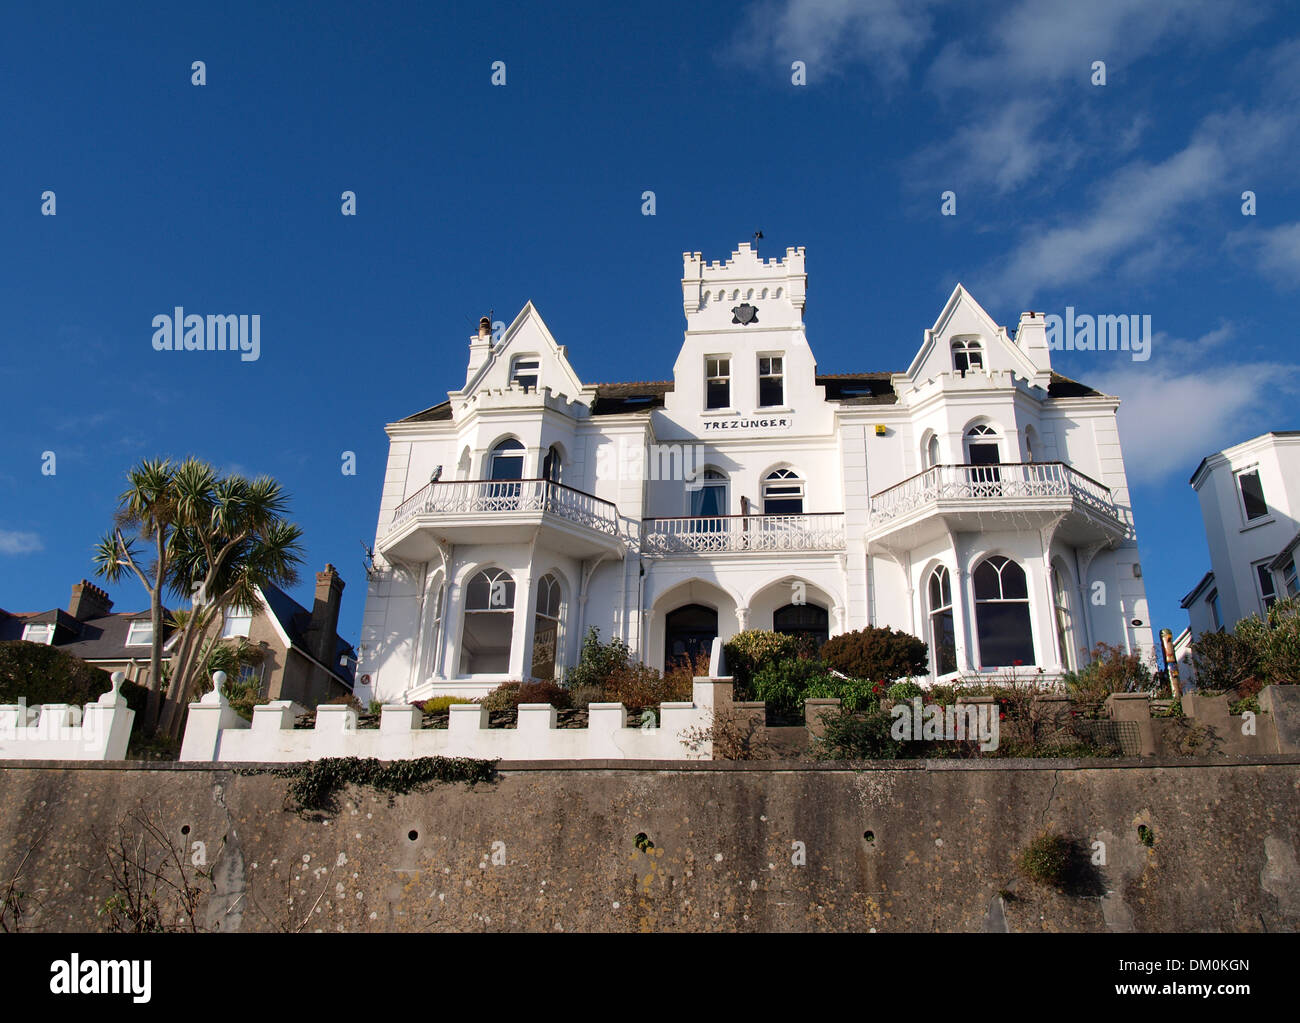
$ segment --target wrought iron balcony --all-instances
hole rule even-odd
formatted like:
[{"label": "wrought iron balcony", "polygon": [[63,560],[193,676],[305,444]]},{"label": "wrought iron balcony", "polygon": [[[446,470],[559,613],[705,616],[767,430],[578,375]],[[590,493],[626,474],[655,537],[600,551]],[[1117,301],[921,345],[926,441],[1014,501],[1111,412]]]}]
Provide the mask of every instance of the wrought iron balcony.
[{"label": "wrought iron balcony", "polygon": [[870,502],[872,527],[879,526],[931,503],[952,503],[958,506],[995,508],[1000,501],[1014,507],[1019,499],[1065,499],[1117,522],[1121,519],[1108,487],[1060,462],[1038,462],[989,465],[937,465],[873,495]]},{"label": "wrought iron balcony", "polygon": [[787,551],[842,551],[845,547],[844,517],[842,513],[809,513],[805,514],[770,515],[694,516],[645,519],[641,545],[647,554],[676,554]]},{"label": "wrought iron balcony", "polygon": [[615,507],[612,503],[555,482],[543,479],[442,481],[430,483],[400,504],[389,527],[390,533],[412,517],[436,515],[452,516],[489,515],[497,513],[540,512],[612,536],[618,534],[618,521]]}]

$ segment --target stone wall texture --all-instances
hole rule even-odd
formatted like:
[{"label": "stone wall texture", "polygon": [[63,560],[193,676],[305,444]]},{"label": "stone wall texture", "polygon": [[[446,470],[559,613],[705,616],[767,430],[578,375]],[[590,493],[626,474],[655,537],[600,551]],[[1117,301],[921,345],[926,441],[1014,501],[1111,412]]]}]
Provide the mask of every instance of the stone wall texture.
[{"label": "stone wall texture", "polygon": [[[393,798],[353,785],[340,790],[336,811],[306,816],[289,805],[286,778],[216,765],[0,765],[0,888],[21,892],[20,930],[105,930],[99,910],[116,891],[105,849],[115,841],[158,861],[174,852],[201,896],[196,917],[201,929],[258,931],[870,931],[1295,931],[1300,928],[1300,757],[1275,756],[1209,764],[1157,760],[1004,762],[914,761],[855,768],[790,763],[504,764],[493,783],[443,784]],[[1025,877],[1016,862],[1025,845],[1046,828],[1067,836],[1083,851],[1064,888],[1046,887]],[[175,864],[160,871],[178,881]]]}]

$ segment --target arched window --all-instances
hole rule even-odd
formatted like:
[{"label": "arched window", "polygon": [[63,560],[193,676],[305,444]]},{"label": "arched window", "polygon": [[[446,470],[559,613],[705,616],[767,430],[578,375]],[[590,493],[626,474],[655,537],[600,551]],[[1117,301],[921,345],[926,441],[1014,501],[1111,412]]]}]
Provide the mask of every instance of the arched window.
[{"label": "arched window", "polygon": [[924,471],[934,467],[939,464],[939,454],[940,450],[939,441],[937,434],[930,433],[923,445],[922,452],[922,467]]},{"label": "arched window", "polygon": [[1040,445],[1039,445],[1037,433],[1033,426],[1026,426],[1025,433],[1025,440],[1026,462],[1033,463],[1041,454]]},{"label": "arched window", "polygon": [[764,480],[763,489],[764,514],[802,514],[804,498],[804,481],[792,470],[784,468],[772,471]]},{"label": "arched window", "polygon": [[983,358],[981,342],[975,339],[958,339],[953,342],[952,347],[954,368],[964,377],[968,370],[983,369]]},{"label": "arched window", "polygon": [[965,437],[968,481],[973,487],[972,496],[1000,496],[1000,450],[997,433],[991,426],[978,424],[968,430]]},{"label": "arched window", "polygon": [[538,356],[534,354],[517,355],[512,361],[511,378],[512,384],[531,390],[537,390],[540,361]]},{"label": "arched window", "polygon": [[715,609],[696,604],[679,607],[665,616],[665,670],[682,663],[693,664],[701,654],[708,655],[711,651],[712,640],[718,635],[717,614]]},{"label": "arched window", "polygon": [[531,674],[535,679],[552,680],[556,676],[561,599],[561,588],[557,579],[549,573],[540,578],[537,585]]},{"label": "arched window", "polygon": [[515,583],[511,576],[501,569],[492,568],[479,571],[468,583],[465,590],[465,608],[460,661],[462,675],[508,673],[513,632],[513,614],[515,598]]},{"label": "arched window", "polygon": [[936,678],[957,671],[955,631],[950,573],[946,567],[938,566],[930,574],[928,586],[928,610],[930,629],[930,655],[933,672]]},{"label": "arched window", "polygon": [[555,446],[550,446],[543,462],[543,478],[556,483],[562,482],[562,458],[559,449]]},{"label": "arched window", "polygon": [[773,615],[773,632],[807,638],[815,651],[828,641],[829,635],[827,609],[818,605],[807,603],[799,605],[790,604],[776,610]]},{"label": "arched window", "polygon": [[981,666],[985,668],[1033,664],[1035,660],[1032,636],[1026,575],[1021,567],[1004,556],[992,556],[981,562],[973,572],[976,620]]},{"label": "arched window", "polygon": [[690,515],[697,517],[715,517],[727,515],[729,507],[728,494],[728,478],[724,473],[712,468],[707,468],[700,475],[697,488],[688,489],[690,505]]},{"label": "arched window", "polygon": [[1069,598],[1064,576],[1059,567],[1052,565],[1052,584],[1056,638],[1061,668],[1072,671],[1075,667],[1073,652],[1073,628]]},{"label": "arched window", "polygon": [[489,478],[493,480],[521,480],[523,475],[524,445],[516,439],[508,438],[497,445],[491,454]]}]

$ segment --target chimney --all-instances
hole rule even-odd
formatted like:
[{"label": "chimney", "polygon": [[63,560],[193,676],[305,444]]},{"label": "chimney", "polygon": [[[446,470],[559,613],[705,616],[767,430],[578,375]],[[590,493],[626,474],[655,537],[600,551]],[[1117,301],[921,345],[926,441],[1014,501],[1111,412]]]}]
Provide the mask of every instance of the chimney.
[{"label": "chimney", "polygon": [[467,368],[466,385],[470,383],[474,376],[485,362],[492,348],[492,323],[489,317],[485,316],[479,320],[478,334],[470,338],[470,354]]},{"label": "chimney", "polygon": [[80,622],[110,614],[113,603],[104,590],[83,579],[72,587],[68,609],[68,613]]},{"label": "chimney", "polygon": [[308,652],[319,661],[337,672],[338,666],[333,662],[337,644],[336,636],[341,597],[345,585],[332,564],[327,563],[324,570],[316,574],[316,584],[314,602],[305,638]]}]

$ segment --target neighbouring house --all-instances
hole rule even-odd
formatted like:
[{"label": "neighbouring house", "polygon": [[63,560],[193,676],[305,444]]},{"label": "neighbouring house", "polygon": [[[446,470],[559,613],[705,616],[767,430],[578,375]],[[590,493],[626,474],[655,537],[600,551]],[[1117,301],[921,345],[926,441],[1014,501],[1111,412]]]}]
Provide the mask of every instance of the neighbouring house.
[{"label": "neighbouring house", "polygon": [[[308,707],[352,692],[356,661],[353,647],[337,634],[337,620],[344,583],[331,564],[317,574],[314,604],[310,611],[273,584],[257,590],[264,606],[258,609],[234,608],[227,614],[220,638],[245,638],[262,651],[260,663],[244,669],[240,681],[257,680],[261,695],[272,700],[291,700]],[[147,686],[152,636],[149,611],[113,613],[113,603],[104,590],[84,580],[73,586],[68,609],[25,614],[0,611],[0,640],[24,640],[54,645],[110,673],[121,669],[129,680]],[[165,623],[164,657],[170,656],[176,636]]]},{"label": "neighbouring house", "polygon": [[[127,680],[143,686],[148,686],[153,631],[149,609],[133,612],[112,612],[113,602],[103,589],[83,579],[73,586],[67,610],[57,609],[41,612],[13,613],[0,610],[0,640],[23,640],[55,646],[107,672],[123,671]],[[163,610],[164,656],[169,655],[172,630],[167,623],[169,612]]]},{"label": "neighbouring house", "polygon": [[1238,621],[1253,614],[1264,616],[1279,597],[1298,594],[1296,553],[1300,545],[1300,431],[1278,431],[1261,435],[1203,458],[1189,481],[1199,498],[1210,557],[1210,569],[1180,603],[1188,613],[1190,639],[1207,632],[1233,629]]},{"label": "neighbouring house", "polygon": [[[432,407],[386,426],[390,444],[363,623],[359,693],[398,703],[439,694],[479,696],[506,679],[563,677],[590,626],[625,642],[645,663],[661,668],[748,627],[804,633],[820,639],[871,624],[894,626],[926,639],[933,681],[1017,667],[1051,678],[1082,663],[1101,640],[1150,657],[1153,644],[1116,418],[1118,400],[1053,372],[1044,314],[1024,312],[1013,336],[958,285],[903,372],[819,373],[804,329],[805,249],[765,260],[743,243],[724,264],[683,254],[684,338],[668,381],[603,384],[584,383],[530,301],[497,338],[487,317],[470,341],[465,382]],[[617,344],[617,327],[593,324],[586,345]],[[844,329],[870,332],[870,319]]]}]

